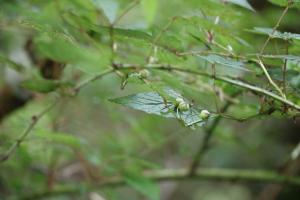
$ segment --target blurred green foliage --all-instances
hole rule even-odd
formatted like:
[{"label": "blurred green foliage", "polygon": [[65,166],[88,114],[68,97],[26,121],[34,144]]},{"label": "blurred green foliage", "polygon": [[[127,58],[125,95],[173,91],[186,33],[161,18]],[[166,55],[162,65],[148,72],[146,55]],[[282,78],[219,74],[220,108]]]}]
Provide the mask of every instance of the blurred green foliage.
[{"label": "blurred green foliage", "polygon": [[[219,199],[255,199],[258,193],[264,190],[264,184],[219,183],[200,181],[186,181],[176,186],[159,184],[142,176],[144,171],[154,169],[189,167],[209,128],[220,115],[222,119],[214,130],[210,147],[201,160],[201,165],[206,167],[264,169],[275,170],[289,161],[291,151],[299,140],[299,119],[294,123],[288,119],[299,115],[299,110],[287,107],[282,103],[261,94],[220,81],[213,80],[215,76],[222,76],[254,85],[279,95],[267,80],[263,71],[255,61],[266,39],[271,39],[261,57],[270,75],[285,93],[287,99],[299,105],[300,87],[299,2],[295,1],[274,33],[272,30],[289,1],[270,0],[271,4],[263,11],[259,11],[246,0],[185,0],[55,0],[51,1],[25,0],[0,0],[0,86],[7,86],[24,99],[24,93],[30,93],[31,97],[26,104],[8,115],[0,123],[0,155],[4,154],[17,140],[36,115],[54,99],[59,98],[59,103],[40,120],[8,160],[0,164],[0,199],[20,199],[42,192],[38,199],[83,199],[98,200],[102,198],[111,200],[118,199],[201,199],[208,200]],[[62,74],[54,80],[46,79],[41,72],[41,64],[50,61],[64,67]],[[98,187],[97,183],[116,176],[121,177],[126,181],[122,187]],[[91,81],[75,96],[73,88],[109,69],[116,69],[97,81]],[[292,187],[285,190],[278,196],[282,199],[297,199],[300,190]],[[179,109],[175,101],[179,96],[190,105],[188,111]],[[205,124],[199,115],[202,110],[208,110],[211,114]],[[228,102],[232,104],[225,114],[220,114],[220,108]],[[69,195],[68,188],[74,186],[79,189]],[[184,71],[197,71],[207,76],[200,76]],[[164,91],[171,87],[178,97]],[[56,190],[61,192],[52,197],[47,195]],[[200,123],[201,127],[185,127]],[[142,71],[144,66],[148,66],[147,71]],[[172,70],[170,66],[181,69]],[[122,105],[114,104],[110,99]],[[168,112],[162,114],[160,109]],[[163,66],[161,70],[154,69]]]}]

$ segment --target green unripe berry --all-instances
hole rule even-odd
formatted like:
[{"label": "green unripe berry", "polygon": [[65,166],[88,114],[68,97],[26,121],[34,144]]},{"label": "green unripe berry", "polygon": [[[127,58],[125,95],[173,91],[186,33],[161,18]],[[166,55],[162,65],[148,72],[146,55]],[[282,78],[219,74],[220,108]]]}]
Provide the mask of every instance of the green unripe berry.
[{"label": "green unripe berry", "polygon": [[178,97],[179,98],[176,98],[175,102],[176,100],[176,105],[178,105],[183,102],[185,101],[183,99]]},{"label": "green unripe berry", "polygon": [[186,111],[190,109],[190,105],[187,103],[181,98],[176,98],[175,102],[176,100],[176,107],[177,107],[179,111]]},{"label": "green unripe berry", "polygon": [[140,71],[139,72],[140,77],[144,79],[149,77],[150,76],[150,72],[146,69],[144,69]]},{"label": "green unripe berry", "polygon": [[206,110],[202,110],[199,115],[199,117],[203,120],[207,120],[209,118],[210,114],[210,112]]},{"label": "green unripe berry", "polygon": [[178,106],[178,109],[181,111],[188,111],[190,108],[189,104],[185,102],[180,102]]}]

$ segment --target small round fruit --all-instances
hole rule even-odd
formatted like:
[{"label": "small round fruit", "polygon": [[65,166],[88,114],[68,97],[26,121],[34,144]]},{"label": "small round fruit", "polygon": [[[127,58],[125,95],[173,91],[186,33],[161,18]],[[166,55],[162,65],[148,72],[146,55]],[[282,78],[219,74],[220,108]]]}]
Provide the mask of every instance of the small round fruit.
[{"label": "small round fruit", "polygon": [[144,79],[149,77],[150,76],[150,72],[146,69],[144,69],[140,71],[139,72],[140,77]]},{"label": "small round fruit", "polygon": [[199,115],[199,117],[203,120],[207,120],[209,118],[210,114],[210,112],[206,110],[202,110]]},{"label": "small round fruit", "polygon": [[179,98],[175,98],[177,99],[175,100],[177,105],[181,104],[179,103],[184,103],[185,101],[181,98],[177,97]]},{"label": "small round fruit", "polygon": [[181,111],[188,111],[190,108],[189,104],[185,102],[181,102],[180,104],[179,102],[178,109]]}]

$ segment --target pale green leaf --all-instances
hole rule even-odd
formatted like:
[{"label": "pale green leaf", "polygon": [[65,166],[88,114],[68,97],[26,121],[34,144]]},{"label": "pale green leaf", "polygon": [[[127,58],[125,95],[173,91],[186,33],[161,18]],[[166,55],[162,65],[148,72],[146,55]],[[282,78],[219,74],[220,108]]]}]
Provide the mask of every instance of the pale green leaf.
[{"label": "pale green leaf", "polygon": [[241,61],[235,60],[227,57],[223,57],[218,55],[211,54],[209,55],[203,56],[199,56],[200,58],[205,60],[212,64],[217,64],[232,68],[246,71],[250,71],[246,68],[245,69],[245,64]]},{"label": "pale green leaf", "polygon": [[44,36],[38,38],[35,42],[38,48],[38,51],[44,56],[52,59],[56,61],[65,63],[72,64],[81,70],[88,73],[95,73],[109,65],[109,52],[100,51],[97,49],[90,47],[83,47],[74,41],[65,39],[60,37],[50,37],[46,35],[42,35]]},{"label": "pale green leaf", "polygon": [[[197,108],[192,107],[186,111],[179,111],[176,107],[175,98],[184,98],[180,94],[173,90],[168,88],[163,91],[163,95],[156,92],[152,92],[140,93],[127,96],[113,99],[111,99],[112,102],[126,106],[133,109],[138,110],[145,112],[149,114],[153,114],[161,116],[167,118],[177,118],[184,123],[185,126],[202,125],[205,123],[199,116],[199,112]],[[188,104],[188,100],[184,100],[187,102]]]},{"label": "pale green leaf", "polygon": [[26,80],[21,83],[21,86],[26,89],[36,92],[44,93],[48,93],[56,90],[61,84],[59,81],[48,80],[44,79],[28,79],[30,80]]}]

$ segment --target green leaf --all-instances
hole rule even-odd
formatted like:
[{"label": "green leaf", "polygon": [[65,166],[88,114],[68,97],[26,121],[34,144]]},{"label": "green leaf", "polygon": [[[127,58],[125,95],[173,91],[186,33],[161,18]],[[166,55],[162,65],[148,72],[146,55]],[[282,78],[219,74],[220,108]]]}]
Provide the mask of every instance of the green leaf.
[{"label": "green leaf", "polygon": [[[177,118],[183,122],[185,126],[202,125],[205,123],[199,116],[200,112],[196,108],[192,107],[186,111],[178,111],[176,108],[175,98],[184,98],[180,94],[173,90],[168,88],[166,88],[162,93],[152,92],[140,93],[127,96],[118,98],[112,99],[110,101],[133,109],[138,110],[145,112],[149,114],[153,114],[161,116],[167,118]],[[187,103],[189,101],[185,100]]]},{"label": "green leaf", "polygon": [[151,25],[153,22],[154,18],[155,18],[158,5],[158,0],[142,0],[141,4],[145,15],[145,17],[149,25]]},{"label": "green leaf", "polygon": [[[77,26],[81,28],[84,28],[89,31],[91,30],[99,34],[104,35],[109,35],[111,30],[111,27],[103,25],[93,23],[84,18],[82,18],[71,12],[68,12],[63,15],[66,20],[67,21],[74,26]],[[126,37],[130,38],[141,39],[147,41],[152,42],[152,36],[144,31],[132,29],[129,29],[114,27],[113,30],[115,36],[120,37]]]},{"label": "green leaf", "polygon": [[202,56],[198,56],[201,58],[213,64],[217,64],[229,67],[236,69],[247,71],[251,71],[245,68],[245,64],[243,62],[231,59],[231,58],[219,56],[220,55],[209,54],[211,55]]},{"label": "green leaf", "polygon": [[273,30],[272,28],[256,27],[252,30],[250,30],[248,31],[254,33],[258,34],[267,35],[272,38],[276,38],[286,40],[300,40],[300,34],[298,34],[287,32],[281,32],[276,30],[273,34]]},{"label": "green leaf", "polygon": [[17,63],[3,55],[0,55],[0,63],[8,64],[6,65],[13,69],[19,72],[21,72],[24,68],[23,66]]},{"label": "green leaf", "polygon": [[59,87],[60,87],[61,83],[57,81],[42,79],[29,79],[31,80],[26,80],[21,83],[21,86],[26,89],[36,92],[44,93],[48,93],[54,91]]},{"label": "green leaf", "polygon": [[37,46],[39,52],[44,56],[52,59],[59,62],[67,63],[72,64],[76,67],[85,72],[90,73],[94,73],[98,72],[103,68],[109,65],[109,53],[104,48],[101,52],[97,49],[89,47],[88,46],[84,47],[80,45],[74,41],[67,38],[48,36],[50,35],[43,35],[34,42]]},{"label": "green leaf", "polygon": [[56,132],[48,131],[43,129],[39,129],[35,131],[37,137],[56,143],[58,143],[74,147],[79,147],[81,146],[81,142],[79,138],[78,138],[74,135],[69,134],[60,132]]},{"label": "green leaf", "polygon": [[227,0],[227,1],[240,6],[250,10],[253,11],[255,11],[251,5],[249,4],[247,0]]},{"label": "green leaf", "polygon": [[144,177],[138,173],[132,170],[128,170],[123,174],[125,182],[139,192],[147,197],[152,200],[159,200],[160,198],[159,192],[159,188],[155,183],[148,179]]}]

